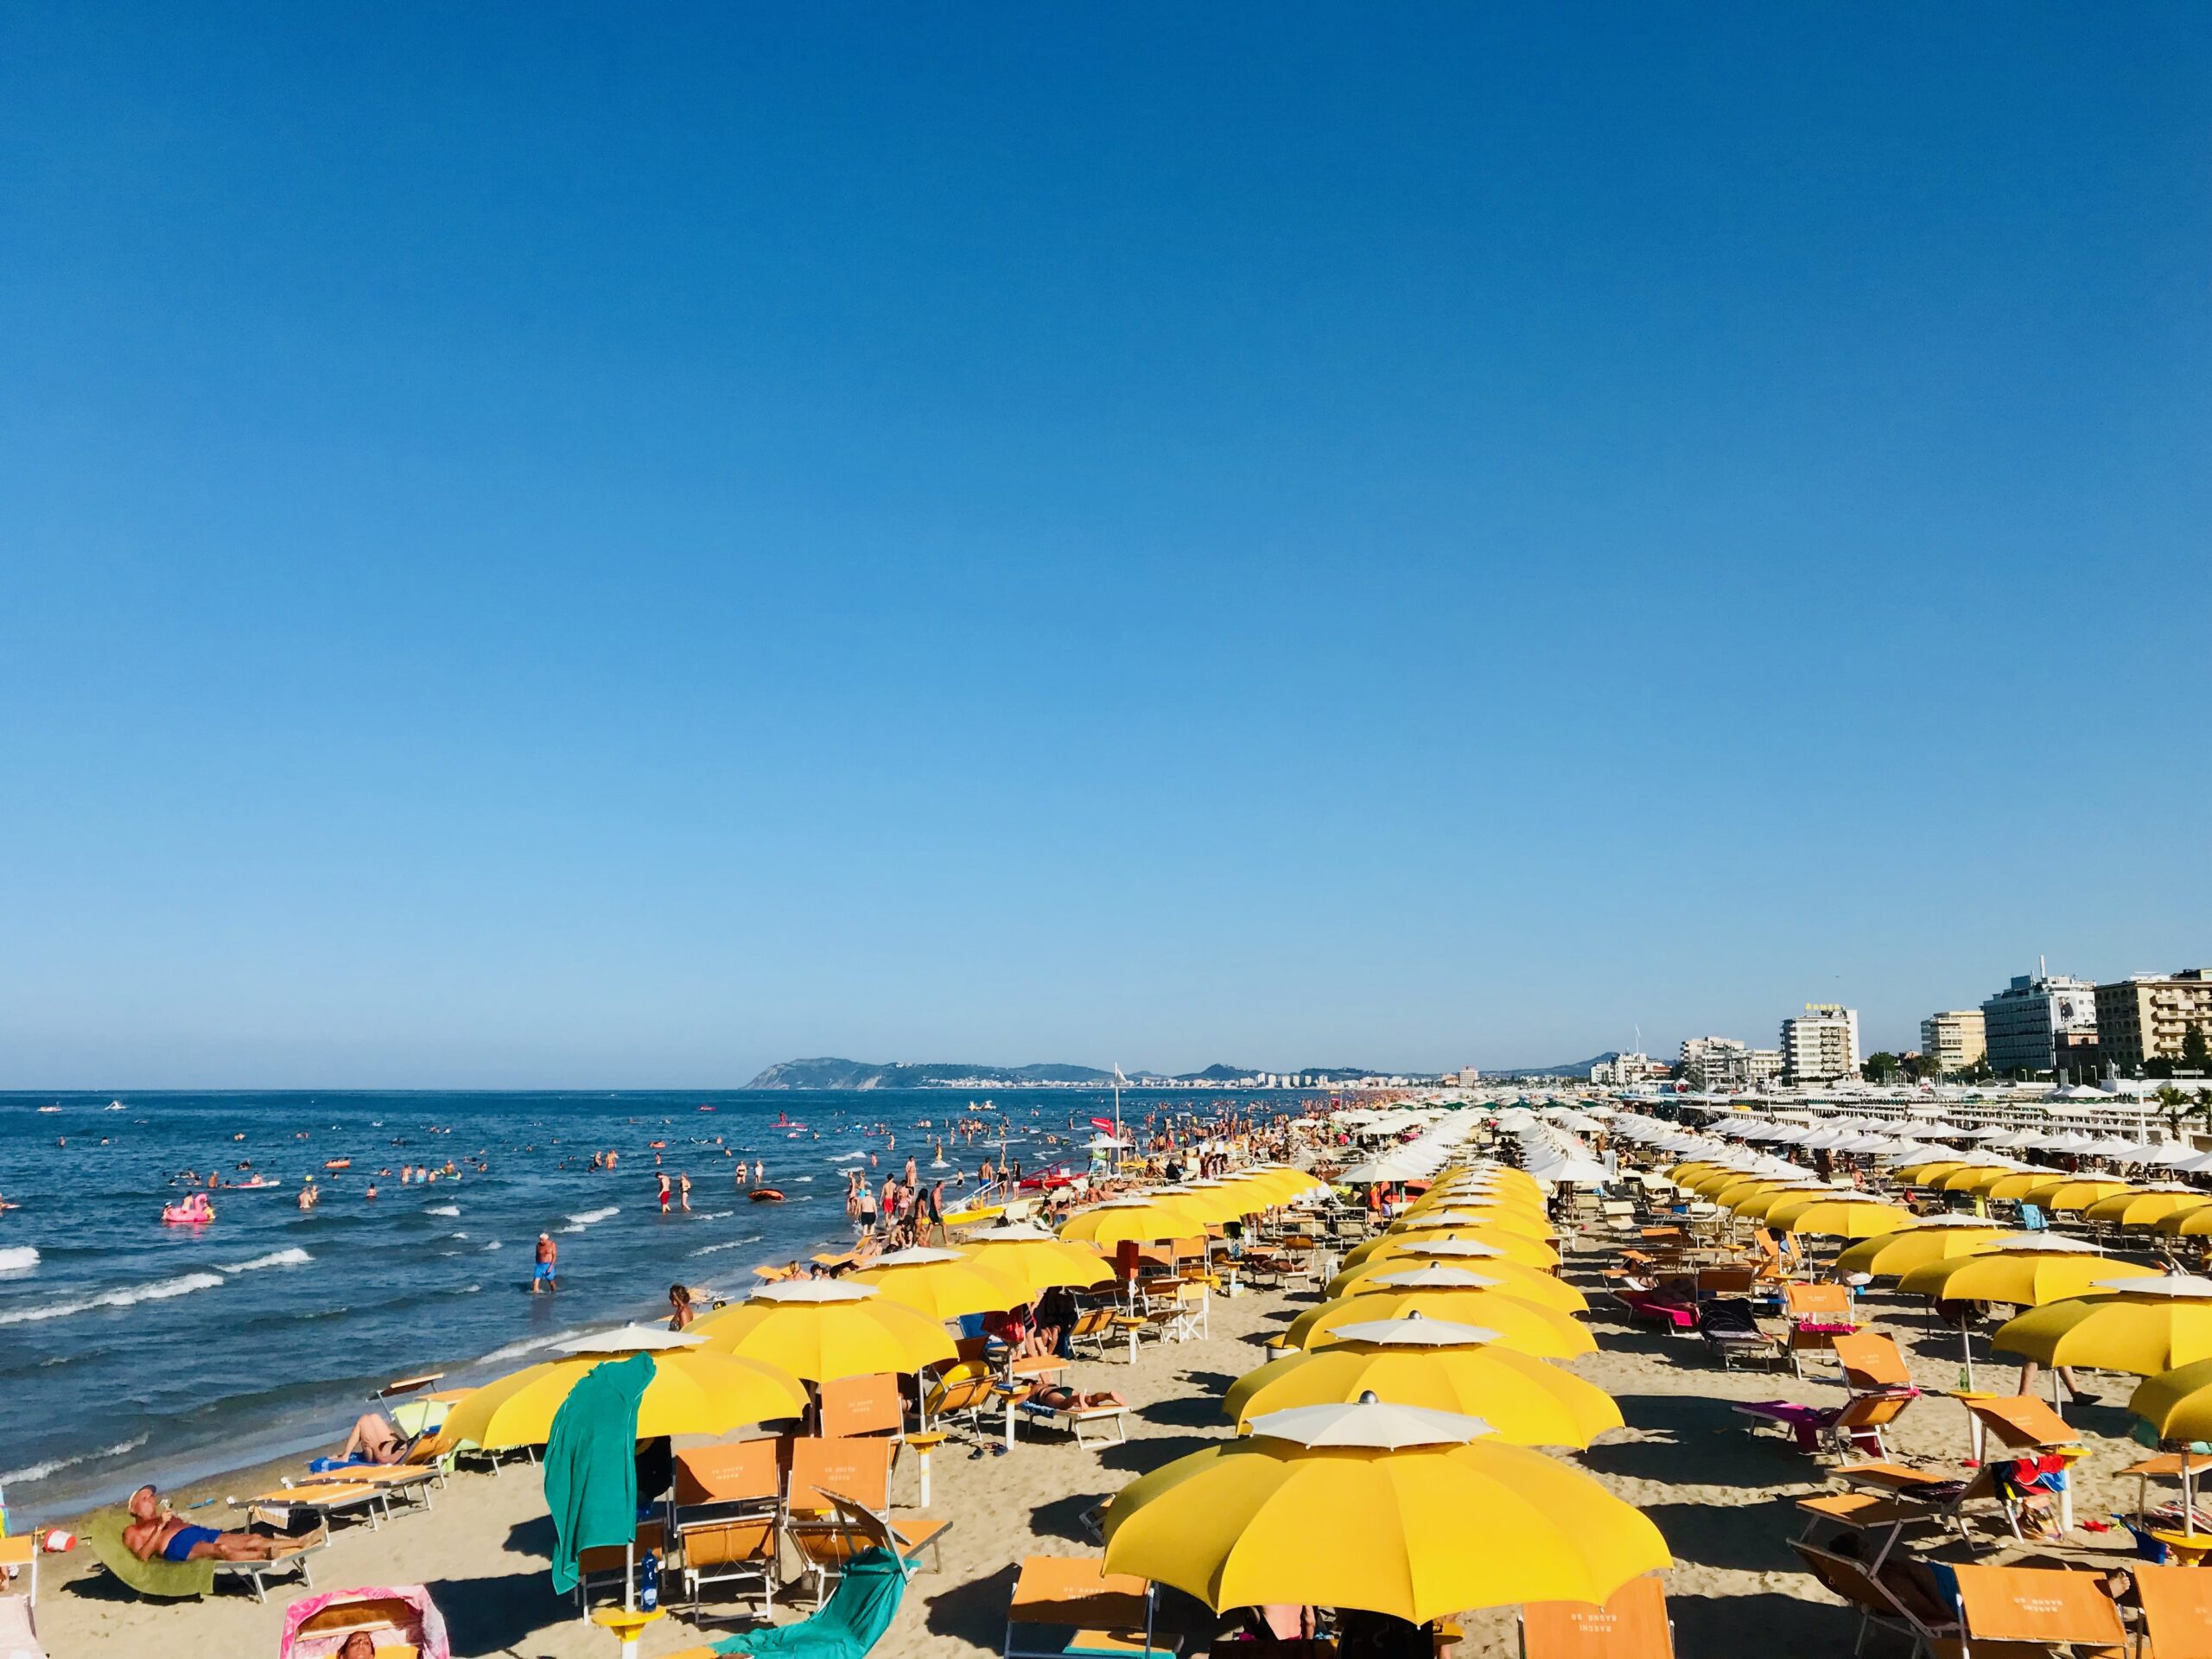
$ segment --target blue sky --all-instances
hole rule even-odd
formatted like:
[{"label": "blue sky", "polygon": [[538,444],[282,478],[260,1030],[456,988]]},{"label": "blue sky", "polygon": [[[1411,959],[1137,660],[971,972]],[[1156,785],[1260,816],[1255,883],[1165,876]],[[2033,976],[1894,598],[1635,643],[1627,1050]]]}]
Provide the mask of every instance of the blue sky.
[{"label": "blue sky", "polygon": [[1247,1065],[1535,1063],[1709,1031],[1760,1038],[1805,1000],[1851,1001],[1882,1046],[2033,963],[2098,976],[2212,960],[2204,686],[2212,437],[2212,19],[2197,7],[968,9],[22,7],[0,31],[0,1085],[729,1084],[787,1056]]}]

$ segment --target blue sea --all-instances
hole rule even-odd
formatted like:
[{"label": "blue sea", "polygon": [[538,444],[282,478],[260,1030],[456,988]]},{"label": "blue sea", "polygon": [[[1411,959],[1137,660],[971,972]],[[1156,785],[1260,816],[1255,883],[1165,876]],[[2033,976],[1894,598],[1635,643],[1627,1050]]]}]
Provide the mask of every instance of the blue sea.
[{"label": "blue sea", "polygon": [[[456,1387],[545,1357],[572,1333],[664,1314],[672,1281],[741,1297],[757,1263],[787,1261],[849,1236],[845,1171],[871,1166],[876,1184],[912,1154],[930,1176],[973,1180],[982,1157],[1012,1154],[1030,1173],[1064,1158],[1111,1097],[1069,1089],[995,1095],[992,1111],[957,1090],[866,1092],[372,1093],[0,1095],[0,1196],[20,1207],[0,1212],[0,1487],[18,1517],[57,1518],[121,1495],[144,1478],[175,1484],[322,1443],[341,1433],[381,1383],[413,1371],[443,1370]],[[161,1209],[186,1193],[186,1172],[221,1174],[212,1225],[165,1226]],[[558,1238],[559,1293],[526,1294],[538,1232]],[[655,1159],[693,1180],[690,1213],[658,1212]],[[988,1135],[945,1145],[946,1169],[928,1169],[946,1124],[988,1116]],[[739,1159],[762,1161],[785,1203],[750,1203]],[[461,1178],[403,1186],[400,1166],[450,1162]],[[1172,1103],[1124,1091],[1122,1109],[1133,1127]],[[295,1200],[310,1173],[322,1190],[319,1207],[302,1213]],[[1228,1103],[1218,1095],[1171,1105],[1211,1114]],[[589,1168],[594,1150],[620,1151],[615,1172]],[[238,1192],[227,1183],[272,1176],[276,1186]],[[1291,1103],[1236,1096],[1240,1111]]]}]

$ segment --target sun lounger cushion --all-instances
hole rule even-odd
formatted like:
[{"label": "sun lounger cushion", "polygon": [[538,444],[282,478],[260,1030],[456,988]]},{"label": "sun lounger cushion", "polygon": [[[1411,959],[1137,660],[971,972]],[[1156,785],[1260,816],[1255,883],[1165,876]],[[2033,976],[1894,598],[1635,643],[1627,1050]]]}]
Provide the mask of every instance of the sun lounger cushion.
[{"label": "sun lounger cushion", "polygon": [[142,1596],[162,1599],[202,1598],[213,1590],[216,1565],[211,1560],[166,1561],[141,1560],[123,1542],[123,1533],[131,1521],[125,1511],[111,1510],[99,1512],[86,1523],[83,1535],[89,1548],[111,1574]]}]

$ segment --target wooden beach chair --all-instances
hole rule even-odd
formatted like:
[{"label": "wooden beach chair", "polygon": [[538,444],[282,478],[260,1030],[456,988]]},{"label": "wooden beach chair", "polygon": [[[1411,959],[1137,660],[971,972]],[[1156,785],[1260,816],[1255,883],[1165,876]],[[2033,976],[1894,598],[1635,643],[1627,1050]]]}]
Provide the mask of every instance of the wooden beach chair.
[{"label": "wooden beach chair", "polygon": [[1632,1579],[1601,1605],[1576,1602],[1527,1603],[1520,1611],[1520,1646],[1522,1659],[1673,1659],[1674,1646],[1663,1585],[1656,1577]]},{"label": "wooden beach chair", "polygon": [[1143,1659],[1144,1656],[1174,1652],[1174,1644],[1156,1645],[1154,1630],[1154,1588],[1149,1581],[1134,1575],[1106,1573],[1101,1560],[1032,1556],[1023,1559],[1007,1608],[1001,1659],[1073,1659],[1088,1655],[1107,1659]]},{"label": "wooden beach chair", "polygon": [[670,1508],[683,1587],[690,1599],[694,1623],[702,1620],[702,1592],[708,1586],[758,1584],[764,1617],[772,1611],[783,1511],[779,1442],[768,1438],[688,1449],[676,1454],[677,1475]]}]

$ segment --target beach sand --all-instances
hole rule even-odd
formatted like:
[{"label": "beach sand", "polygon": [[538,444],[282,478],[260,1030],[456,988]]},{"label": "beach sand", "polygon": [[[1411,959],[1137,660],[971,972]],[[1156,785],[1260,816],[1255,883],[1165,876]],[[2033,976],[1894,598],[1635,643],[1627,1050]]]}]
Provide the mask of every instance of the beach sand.
[{"label": "beach sand", "polygon": [[[1631,1332],[1599,1298],[1590,1267],[1611,1251],[1596,1243],[1570,1255],[1568,1274],[1593,1293],[1589,1322],[1602,1347],[1572,1368],[1617,1395],[1629,1426],[1573,1459],[1658,1523],[1676,1558],[1667,1581],[1679,1653],[1709,1656],[1736,1642],[1777,1652],[1847,1652],[1856,1620],[1800,1572],[1786,1541],[1802,1529],[1793,1500],[1827,1488],[1820,1463],[1772,1433],[1747,1433],[1730,1402],[1783,1398],[1820,1403],[1842,1397],[1832,1363],[1799,1382],[1787,1372],[1721,1372],[1696,1340]],[[1218,1405],[1227,1383],[1266,1359],[1258,1344],[1313,1299],[1268,1293],[1214,1300],[1207,1338],[1143,1347],[1135,1363],[1085,1358],[1073,1370],[1077,1387],[1119,1389],[1133,1402],[1129,1445],[1082,1452],[1059,1436],[1023,1440],[1014,1455],[971,1459],[964,1444],[950,1443],[932,1459],[933,1515],[951,1519],[938,1571],[918,1574],[879,1652],[890,1659],[939,1659],[999,1649],[1008,1592],[1024,1554],[1095,1554],[1078,1517],[1136,1474],[1230,1433]],[[315,1566],[318,1587],[427,1581],[449,1623],[457,1656],[613,1659],[613,1642],[550,1592],[546,1570],[550,1528],[536,1471],[514,1464],[498,1475],[463,1474],[438,1493],[430,1512],[397,1517],[378,1530],[347,1526]],[[264,1606],[232,1592],[193,1605],[139,1603],[96,1572],[82,1548],[73,1556],[48,1557],[38,1607],[41,1633],[54,1659],[130,1659],[160,1652],[255,1659],[276,1654],[283,1594]],[[2129,1379],[2100,1379],[2106,1403],[2068,1410],[2094,1448],[2076,1480],[2076,1517],[2133,1511],[2135,1483],[2115,1471],[2148,1454],[2127,1440]],[[1924,1389],[1957,1383],[1958,1335],[1930,1332],[1918,1302],[1873,1298],[1876,1326],[1898,1338]],[[1919,1400],[1896,1425],[1891,1447],[1909,1457],[1957,1459],[1966,1452],[1965,1413],[1954,1401]],[[1467,1618],[1462,1656],[1503,1659],[1519,1651],[1511,1611],[1491,1610]],[[660,1656],[736,1630],[737,1624],[711,1624],[703,1636],[672,1616],[649,1630],[642,1651]],[[1161,1624],[1201,1648],[1214,1621],[1189,1599],[1163,1592]],[[179,1495],[181,1500],[265,1489],[297,1464],[223,1478]],[[2074,1548],[2125,1554],[2127,1535],[2075,1532]],[[893,1473],[894,1498],[914,1501],[912,1455]],[[1981,1370],[1984,1385],[2010,1389],[2011,1368]],[[219,1504],[189,1516],[207,1525],[228,1513]]]}]

